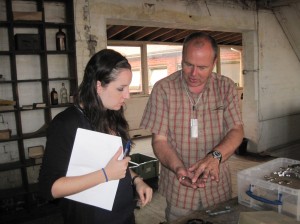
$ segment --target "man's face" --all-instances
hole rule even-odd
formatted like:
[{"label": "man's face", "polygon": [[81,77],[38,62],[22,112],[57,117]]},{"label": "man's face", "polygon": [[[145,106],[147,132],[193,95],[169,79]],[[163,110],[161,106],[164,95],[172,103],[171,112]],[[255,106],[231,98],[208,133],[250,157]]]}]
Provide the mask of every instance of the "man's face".
[{"label": "man's face", "polygon": [[214,68],[216,61],[213,49],[210,43],[202,40],[200,44],[198,40],[192,40],[188,45],[183,55],[182,64],[183,76],[189,88],[192,89],[197,87],[204,86],[208,78],[211,74]]}]

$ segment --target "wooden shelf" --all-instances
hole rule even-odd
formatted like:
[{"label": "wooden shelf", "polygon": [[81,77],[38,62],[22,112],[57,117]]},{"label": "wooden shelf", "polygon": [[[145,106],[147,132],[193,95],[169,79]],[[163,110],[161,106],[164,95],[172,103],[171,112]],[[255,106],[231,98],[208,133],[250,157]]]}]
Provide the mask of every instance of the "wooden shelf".
[{"label": "wooden shelf", "polygon": [[11,163],[0,164],[0,172],[11,170],[18,169],[25,167],[40,165],[40,164],[39,160],[33,159],[26,159],[24,163],[19,162],[21,161],[9,162]]},{"label": "wooden shelf", "polygon": [[[77,78],[76,47],[75,38],[74,15],[73,9],[74,7],[72,0],[46,0],[42,1],[38,0],[23,1],[35,6],[37,12],[42,12],[41,20],[13,20],[13,14],[14,8],[17,4],[21,4],[23,0],[14,2],[10,1],[3,1],[6,12],[6,21],[0,21],[0,28],[5,30],[2,44],[3,48],[0,52],[1,58],[5,58],[2,63],[1,59],[1,66],[6,66],[7,74],[3,74],[6,79],[0,81],[0,88],[7,90],[1,98],[13,99],[16,103],[15,109],[0,112],[10,123],[15,134],[8,139],[0,140],[0,144],[7,146],[8,153],[17,153],[19,160],[12,162],[8,161],[4,163],[0,164],[0,172],[6,172],[16,170],[20,171],[21,179],[21,184],[16,182],[15,186],[22,186],[11,189],[4,189],[0,190],[0,201],[5,198],[11,198],[14,200],[20,196],[25,200],[26,208],[30,208],[29,195],[37,192],[37,184],[31,184],[29,179],[32,174],[28,172],[28,168],[39,165],[37,160],[33,159],[27,159],[25,150],[37,142],[41,142],[45,147],[44,138],[46,135],[46,128],[53,118],[53,109],[60,108],[65,108],[73,104],[67,104],[51,105],[50,97],[50,93],[54,85],[57,89],[61,86],[61,81],[65,82],[69,88],[68,93],[74,93],[78,88]],[[30,34],[34,33],[39,35],[40,49],[36,50],[33,44],[31,50],[16,50],[15,34]],[[67,35],[67,51],[60,51],[52,50],[55,46],[55,32],[61,26]],[[49,10],[53,10],[53,6],[60,7],[58,11],[65,15],[59,15],[59,20],[64,19],[65,21],[57,23],[45,20],[45,12],[49,14]],[[43,122],[42,127],[37,131],[30,133],[25,133],[28,128],[23,127],[37,121],[34,114],[41,114],[39,122]],[[42,108],[22,109],[20,105],[27,105],[31,102],[43,102],[47,105]],[[66,65],[61,65],[59,72],[56,63],[49,63],[49,59],[55,62],[56,56],[58,61],[63,56],[66,61]],[[52,78],[59,74],[64,77]],[[48,4],[50,3],[60,3],[58,4]]]}]

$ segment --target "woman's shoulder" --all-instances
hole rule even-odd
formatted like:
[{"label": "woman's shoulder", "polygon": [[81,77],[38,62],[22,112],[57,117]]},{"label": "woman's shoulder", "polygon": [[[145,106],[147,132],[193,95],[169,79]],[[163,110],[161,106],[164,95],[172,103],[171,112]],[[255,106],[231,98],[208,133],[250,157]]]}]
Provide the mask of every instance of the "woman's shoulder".
[{"label": "woman's shoulder", "polygon": [[69,129],[76,129],[79,127],[86,127],[87,125],[87,121],[84,116],[82,112],[74,106],[70,106],[72,107],[69,107],[55,116],[53,120],[51,122],[50,126],[62,127],[66,127]]},{"label": "woman's shoulder", "polygon": [[47,129],[47,136],[61,134],[65,136],[75,136],[76,132],[78,128],[91,129],[89,122],[85,119],[84,115],[74,106],[71,106],[63,111],[56,115],[52,121],[50,123]]},{"label": "woman's shoulder", "polygon": [[63,111],[59,113],[54,117],[53,121],[58,120],[69,121],[79,117],[82,116],[80,111],[74,106],[71,106],[67,108]]}]

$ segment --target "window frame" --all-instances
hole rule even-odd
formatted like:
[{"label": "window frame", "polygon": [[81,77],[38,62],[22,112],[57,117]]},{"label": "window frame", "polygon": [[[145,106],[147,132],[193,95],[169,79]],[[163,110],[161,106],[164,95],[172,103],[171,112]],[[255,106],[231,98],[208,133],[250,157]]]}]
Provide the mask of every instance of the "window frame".
[{"label": "window frame", "polygon": [[147,56],[147,45],[182,45],[181,43],[161,42],[140,41],[125,41],[107,40],[107,46],[121,46],[140,47],[141,49],[141,67],[142,87],[142,92],[131,92],[130,94],[133,96],[146,96],[150,95],[149,90],[150,90],[149,85],[149,80],[148,78],[149,74],[149,70]]},{"label": "window frame", "polygon": [[136,47],[140,47],[141,57],[141,69],[142,87],[142,91],[140,92],[130,92],[130,94],[134,96],[136,95],[140,96],[149,95],[148,92],[148,84],[147,86],[148,81],[147,60],[145,60],[145,55],[147,55],[147,50],[145,46],[144,42],[130,41],[120,41],[108,40],[107,42],[107,46],[123,46]]},{"label": "window frame", "polygon": [[[132,97],[133,96],[146,96],[150,95],[149,78],[148,80],[149,75],[149,71],[150,67],[148,67],[147,52],[147,45],[181,45],[182,47],[182,43],[162,42],[140,41],[131,41],[107,40],[107,46],[123,46],[136,47],[140,47],[141,53],[141,69],[142,87],[142,91],[140,92],[131,92]],[[221,61],[220,48],[226,47],[227,48],[233,47],[238,49],[242,51],[242,46],[219,45],[218,45],[218,58],[216,66],[216,71],[218,74],[222,74],[221,67]],[[241,65],[242,63],[242,56],[241,58]]]}]

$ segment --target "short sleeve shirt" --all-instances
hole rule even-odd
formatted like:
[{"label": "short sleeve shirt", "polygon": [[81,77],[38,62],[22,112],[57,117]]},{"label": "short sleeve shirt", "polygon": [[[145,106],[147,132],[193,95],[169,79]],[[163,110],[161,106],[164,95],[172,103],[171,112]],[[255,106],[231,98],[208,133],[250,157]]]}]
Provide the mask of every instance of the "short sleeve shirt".
[{"label": "short sleeve shirt", "polygon": [[[227,77],[213,73],[210,77],[205,87],[200,95],[189,92],[188,88],[184,89],[184,84],[181,75],[181,71],[177,71],[169,76],[157,82],[152,91],[144,112],[140,126],[156,134],[166,136],[171,147],[175,150],[186,167],[189,167],[196,162],[201,159],[219,143],[230,129],[239,124],[243,124],[239,107],[239,98],[233,81]],[[186,209],[196,210],[217,204],[231,198],[231,178],[228,163],[225,162],[220,165],[220,181],[218,182],[208,180],[205,188],[199,188],[195,190],[181,185],[172,171],[162,166],[160,176],[159,190],[167,199],[174,206]],[[190,127],[191,119],[197,119],[198,127],[198,138],[191,138],[191,132]],[[199,99],[194,111],[192,108],[194,103]],[[188,94],[194,101],[190,101]]]}]

